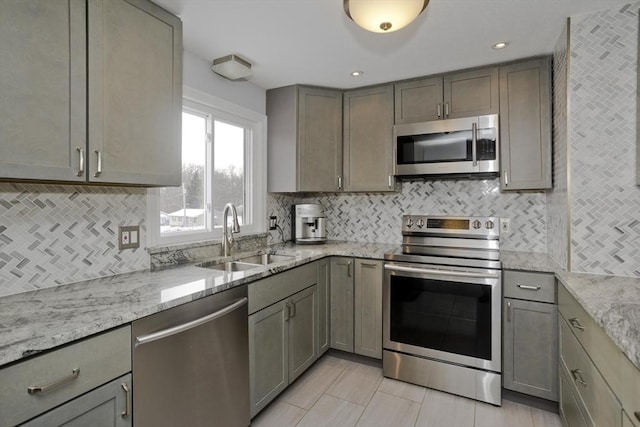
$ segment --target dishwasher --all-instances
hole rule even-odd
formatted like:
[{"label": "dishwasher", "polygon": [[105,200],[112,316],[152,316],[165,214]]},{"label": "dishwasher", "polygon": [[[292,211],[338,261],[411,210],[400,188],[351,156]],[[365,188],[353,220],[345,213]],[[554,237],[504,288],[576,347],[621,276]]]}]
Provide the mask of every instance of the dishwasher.
[{"label": "dishwasher", "polygon": [[135,427],[216,426],[246,426],[250,425],[249,393],[248,324],[247,286],[243,285],[134,321],[132,325],[133,355],[133,419]]}]

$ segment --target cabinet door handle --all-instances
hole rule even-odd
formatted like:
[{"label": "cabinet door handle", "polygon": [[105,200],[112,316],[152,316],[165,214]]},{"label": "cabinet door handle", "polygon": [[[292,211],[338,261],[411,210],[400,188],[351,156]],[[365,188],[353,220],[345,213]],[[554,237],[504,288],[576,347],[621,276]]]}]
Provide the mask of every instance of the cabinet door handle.
[{"label": "cabinet door handle", "polygon": [[94,152],[97,156],[97,169],[94,175],[94,177],[98,177],[102,172],[102,156],[100,151],[98,150],[94,150]]},{"label": "cabinet door handle", "polygon": [[573,328],[577,329],[581,331],[583,331],[586,329],[581,324],[577,318],[573,318],[569,319],[569,322]]},{"label": "cabinet door handle", "polygon": [[285,319],[283,320],[288,321],[290,318],[290,303],[288,300],[285,305],[286,306],[285,315]]},{"label": "cabinet door handle", "polygon": [[472,164],[474,168],[478,165],[477,156],[477,125],[474,121],[474,123],[472,123]]},{"label": "cabinet door handle", "polygon": [[508,173],[505,169],[504,173],[504,177],[505,187],[508,187],[509,183],[508,177]]},{"label": "cabinet door handle", "polygon": [[442,111],[441,103],[438,103],[437,106],[437,118],[440,119],[442,118]]},{"label": "cabinet door handle", "polygon": [[340,176],[338,176],[338,180],[337,189],[340,190],[342,189],[342,177]]},{"label": "cabinet door handle", "polygon": [[76,147],[76,149],[79,155],[79,165],[78,172],[75,174],[78,176],[82,176],[84,173],[84,160],[85,162],[84,155],[84,149],[80,148],[81,147]]},{"label": "cabinet door handle", "polygon": [[523,284],[517,283],[516,286],[521,289],[530,290],[538,290],[542,288],[539,286],[521,285]]},{"label": "cabinet door handle", "polygon": [[511,302],[507,302],[507,321],[510,322],[511,322],[512,314],[512,307]]},{"label": "cabinet door handle", "polygon": [[584,380],[579,369],[573,369],[575,370],[571,370],[571,373],[575,382],[585,387],[587,387],[587,383]]},{"label": "cabinet door handle", "polygon": [[449,108],[449,102],[446,102],[445,105],[445,117],[448,118],[450,113]]},{"label": "cabinet door handle", "polygon": [[296,316],[296,303],[292,301],[291,303],[292,313],[290,317],[292,318]]},{"label": "cabinet door handle", "polygon": [[388,178],[388,186],[389,188],[393,188],[393,184],[392,179],[393,179],[392,175],[389,175]]},{"label": "cabinet door handle", "polygon": [[352,263],[352,261],[349,261],[347,265],[347,273],[348,277],[352,277],[351,267]]},{"label": "cabinet door handle", "polygon": [[42,386],[29,386],[27,390],[29,394],[41,393],[45,393],[52,389],[68,383],[74,380],[78,377],[80,373],[80,369],[73,369],[71,374],[69,375]]},{"label": "cabinet door handle", "polygon": [[124,418],[128,417],[130,413],[131,409],[130,389],[127,384],[127,383],[124,382],[120,384],[122,388],[125,393],[125,401],[126,399],[125,410],[121,413],[121,417]]}]

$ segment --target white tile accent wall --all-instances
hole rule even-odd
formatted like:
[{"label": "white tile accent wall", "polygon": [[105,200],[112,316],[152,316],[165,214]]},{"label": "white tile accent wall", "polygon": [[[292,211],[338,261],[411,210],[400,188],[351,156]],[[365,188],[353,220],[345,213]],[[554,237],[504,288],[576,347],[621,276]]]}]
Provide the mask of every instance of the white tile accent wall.
[{"label": "white tile accent wall", "polygon": [[571,270],[576,272],[635,277],[640,277],[640,187],[635,186],[636,114],[638,15],[639,1],[572,18],[571,23],[571,52],[569,82],[570,109],[569,128],[570,158]]},{"label": "white tile accent wall", "polygon": [[547,252],[559,265],[568,268],[568,192],[567,169],[567,61],[567,28],[565,27],[557,42],[553,57],[553,101],[554,105],[553,112],[553,189],[548,192],[546,197],[547,217]]},{"label": "white tile accent wall", "polygon": [[[149,256],[146,251],[146,190],[127,188],[0,183],[0,296],[8,295],[66,283],[144,269],[149,267]],[[140,248],[133,250],[118,251],[116,234],[118,225],[140,225]]]}]

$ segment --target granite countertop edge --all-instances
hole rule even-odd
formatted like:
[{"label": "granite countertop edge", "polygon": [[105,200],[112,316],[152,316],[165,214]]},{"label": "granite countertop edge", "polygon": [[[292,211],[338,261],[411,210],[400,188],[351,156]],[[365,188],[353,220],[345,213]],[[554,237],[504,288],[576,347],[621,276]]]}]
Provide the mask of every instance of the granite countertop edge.
[{"label": "granite countertop edge", "polygon": [[[400,244],[331,241],[324,245],[295,245],[290,243],[269,246],[259,252],[266,252],[291,255],[292,259],[245,272],[223,273],[196,266],[208,260],[155,271],[146,270],[69,284],[0,298],[0,366],[20,361],[28,357],[83,338],[124,325],[146,316],[238,286],[252,282],[328,256],[344,256],[384,260],[384,254],[398,249]],[[640,279],[633,278],[566,273],[548,254],[525,252],[501,251],[503,269],[534,271],[553,273],[636,367],[640,370]],[[229,258],[212,257],[211,261],[237,259],[253,253],[238,253]]]}]

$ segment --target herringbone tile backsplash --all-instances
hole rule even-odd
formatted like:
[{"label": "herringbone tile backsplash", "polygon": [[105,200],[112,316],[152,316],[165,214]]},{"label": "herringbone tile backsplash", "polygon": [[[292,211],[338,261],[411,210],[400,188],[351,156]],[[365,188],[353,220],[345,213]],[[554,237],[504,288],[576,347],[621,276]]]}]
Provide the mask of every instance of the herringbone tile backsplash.
[{"label": "herringbone tile backsplash", "polygon": [[[33,290],[60,284],[149,268],[149,256],[146,251],[146,190],[128,188],[18,184],[0,183],[0,296]],[[116,234],[118,225],[140,225],[140,248],[134,250],[118,251]]]},{"label": "herringbone tile backsplash", "polygon": [[[324,205],[327,218],[327,232],[330,239],[373,242],[401,243],[401,215],[409,214],[497,216],[511,218],[511,233],[501,235],[501,248],[510,250],[546,252],[546,213],[544,193],[500,193],[498,178],[487,180],[464,180],[402,181],[400,192],[391,194],[375,193],[354,193],[310,194],[299,197],[277,194],[269,194],[268,209],[271,214],[278,215],[280,223],[286,223],[285,232],[290,239],[290,217],[289,208],[292,203],[320,203]],[[280,240],[279,234],[272,231],[270,241]]]},{"label": "herringbone tile backsplash", "polygon": [[569,126],[570,160],[571,268],[574,272],[640,277],[640,187],[635,185],[637,137],[636,128],[638,13],[640,1],[571,18],[571,50],[569,82],[570,110]]}]

